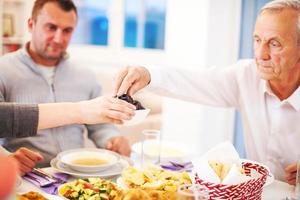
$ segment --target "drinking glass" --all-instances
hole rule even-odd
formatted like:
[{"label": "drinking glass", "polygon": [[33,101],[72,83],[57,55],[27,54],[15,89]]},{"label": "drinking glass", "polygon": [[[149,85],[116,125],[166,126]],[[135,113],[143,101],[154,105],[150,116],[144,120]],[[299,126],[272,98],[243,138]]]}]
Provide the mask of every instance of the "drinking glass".
[{"label": "drinking glass", "polygon": [[297,160],[297,170],[296,177],[295,192],[295,196],[296,200],[300,200],[300,155],[298,155]]},{"label": "drinking glass", "polygon": [[177,200],[209,200],[209,190],[204,186],[197,184],[185,184],[187,185],[182,185],[178,187],[177,194]]},{"label": "drinking glass", "polygon": [[161,134],[159,130],[151,129],[147,129],[142,131],[142,136],[141,163],[142,168],[150,164],[158,164],[160,163],[161,145]]}]

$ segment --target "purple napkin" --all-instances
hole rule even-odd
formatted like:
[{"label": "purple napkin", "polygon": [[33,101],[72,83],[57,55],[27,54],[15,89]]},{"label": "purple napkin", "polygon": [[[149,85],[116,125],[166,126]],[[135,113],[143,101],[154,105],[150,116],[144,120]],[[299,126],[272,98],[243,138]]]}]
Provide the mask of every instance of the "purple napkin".
[{"label": "purple napkin", "polygon": [[167,163],[161,164],[160,166],[164,169],[173,171],[177,171],[181,172],[184,171],[191,172],[193,168],[193,166],[192,162],[176,162],[170,161]]},{"label": "purple napkin", "polygon": [[[50,180],[52,179],[48,179],[44,177],[43,177],[31,172],[30,172],[23,176],[23,180],[24,179],[28,181],[36,186],[40,188],[44,191],[49,194],[56,195],[57,195],[58,189],[58,187],[62,184],[63,180],[65,182],[68,180],[69,176],[68,174],[60,173],[54,173],[53,176],[61,180],[61,182],[53,181]],[[30,176],[36,178],[41,184],[39,184],[38,182],[29,178],[28,176]],[[50,184],[49,185],[41,187],[39,186],[42,184],[48,184]]]}]

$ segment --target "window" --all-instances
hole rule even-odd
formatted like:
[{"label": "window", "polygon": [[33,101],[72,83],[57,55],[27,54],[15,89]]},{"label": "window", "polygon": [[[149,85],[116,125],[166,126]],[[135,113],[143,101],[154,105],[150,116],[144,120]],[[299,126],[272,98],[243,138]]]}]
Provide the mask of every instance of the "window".
[{"label": "window", "polygon": [[75,4],[77,5],[79,18],[77,28],[72,39],[72,44],[86,44],[108,46],[109,36],[109,16],[113,16],[108,13],[112,4],[112,1],[117,1],[117,3],[124,3],[123,11],[124,13],[124,35],[118,36],[123,39],[123,47],[139,48],[164,49],[165,33],[165,26],[166,0],[100,0],[75,0]]},{"label": "window", "polygon": [[109,26],[107,14],[108,9],[110,4],[110,0],[74,0],[75,4],[77,5],[79,18],[76,30],[74,33],[71,43],[75,44],[82,44],[103,45],[108,45],[108,36]]},{"label": "window", "polygon": [[140,47],[156,49],[164,49],[165,24],[165,6],[165,0],[125,0],[125,16],[124,47]]}]

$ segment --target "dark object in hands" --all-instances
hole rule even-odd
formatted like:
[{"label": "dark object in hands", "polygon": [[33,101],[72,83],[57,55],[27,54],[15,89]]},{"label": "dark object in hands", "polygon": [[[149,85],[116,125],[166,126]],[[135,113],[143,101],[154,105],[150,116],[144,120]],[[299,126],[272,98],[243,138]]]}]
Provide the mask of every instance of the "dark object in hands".
[{"label": "dark object in hands", "polygon": [[136,109],[139,110],[143,110],[145,109],[141,104],[139,101],[133,100],[134,99],[130,96],[126,94],[124,94],[122,95],[118,97],[116,97],[127,102],[134,105],[135,107],[136,105]]}]

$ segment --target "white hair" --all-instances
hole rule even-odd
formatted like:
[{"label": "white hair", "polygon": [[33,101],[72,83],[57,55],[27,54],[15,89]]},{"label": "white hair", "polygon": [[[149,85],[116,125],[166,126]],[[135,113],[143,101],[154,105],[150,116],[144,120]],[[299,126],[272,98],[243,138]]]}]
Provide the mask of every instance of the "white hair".
[{"label": "white hair", "polygon": [[265,11],[278,11],[282,10],[286,8],[290,8],[295,10],[300,11],[300,0],[275,0],[266,4],[261,8],[260,13],[260,14]]},{"label": "white hair", "polygon": [[264,5],[261,9],[259,13],[260,16],[262,14],[269,11],[270,12],[279,12],[283,10],[284,9],[292,9],[296,11],[298,11],[298,21],[297,25],[298,29],[298,34],[299,40],[298,38],[298,43],[300,46],[300,0],[274,0]]}]

